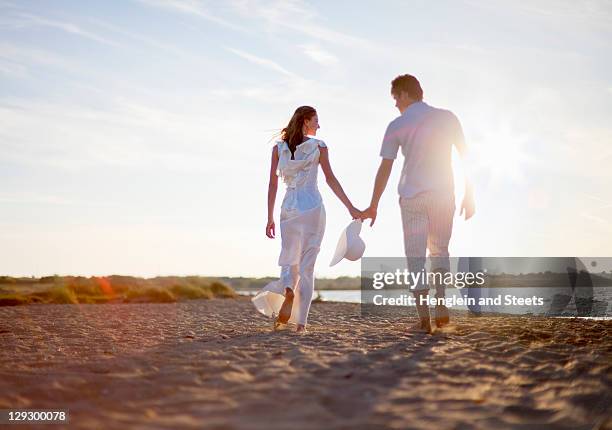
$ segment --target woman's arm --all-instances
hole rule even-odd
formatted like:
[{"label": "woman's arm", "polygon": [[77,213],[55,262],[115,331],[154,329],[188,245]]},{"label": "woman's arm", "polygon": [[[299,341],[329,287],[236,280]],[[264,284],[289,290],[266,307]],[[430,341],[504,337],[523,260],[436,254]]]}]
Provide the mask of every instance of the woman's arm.
[{"label": "woman's arm", "polygon": [[330,164],[328,150],[326,147],[320,147],[320,163],[326,178],[326,182],[332,190],[345,206],[348,210],[353,219],[360,218],[361,212],[353,206],[333,172]]},{"label": "woman's arm", "polygon": [[277,145],[272,150],[271,165],[269,178],[268,195],[268,219],[266,227],[266,235],[270,238],[275,238],[275,225],[273,217],[274,213],[274,207],[277,193],[278,183],[278,177],[276,173],[277,168],[279,159],[278,154]]}]

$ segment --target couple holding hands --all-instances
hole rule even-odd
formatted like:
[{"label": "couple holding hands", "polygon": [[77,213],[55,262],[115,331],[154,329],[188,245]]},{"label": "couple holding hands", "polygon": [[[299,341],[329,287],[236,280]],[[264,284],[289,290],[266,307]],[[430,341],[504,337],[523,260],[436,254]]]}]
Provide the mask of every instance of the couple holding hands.
[{"label": "couple holding hands", "polygon": [[[380,150],[381,162],[376,175],[370,206],[362,211],[355,208],[343,190],[331,167],[327,147],[323,141],[315,138],[319,125],[316,109],[304,105],[297,109],[272,150],[268,198],[268,220],[265,234],[270,238],[275,238],[274,208],[280,175],[286,185],[286,193],[281,206],[280,225],[282,245],[278,263],[281,267],[280,278],[268,284],[251,299],[258,311],[275,319],[275,327],[291,322],[297,325],[296,332],[304,332],[314,289],[314,267],[325,229],[325,210],[317,185],[318,165],[322,168],[327,184],[346,207],[353,219],[371,219],[370,226],[376,221],[378,203],[386,187],[398,149],[404,154],[404,162],[398,187],[406,257],[426,257],[427,248],[436,265],[433,270],[450,271],[448,247],[451,235],[455,210],[454,182],[451,162],[452,146],[456,147],[463,161],[467,151],[461,126],[456,116],[450,111],[433,107],[423,101],[423,92],[419,82],[413,75],[397,76],[391,83],[391,94],[400,113],[387,127]],[[465,193],[459,215],[465,214],[466,220],[473,216],[475,208],[472,187],[466,178]],[[428,332],[432,330],[428,305],[419,305],[417,300],[417,309],[420,320],[414,328]],[[438,305],[435,310],[435,324],[441,326],[449,322],[448,308]],[[424,263],[424,258],[409,259],[409,269],[416,272],[424,267],[414,267],[415,261]],[[414,295],[428,295],[428,286],[414,289]],[[436,287],[436,297],[444,297],[444,285]]]}]

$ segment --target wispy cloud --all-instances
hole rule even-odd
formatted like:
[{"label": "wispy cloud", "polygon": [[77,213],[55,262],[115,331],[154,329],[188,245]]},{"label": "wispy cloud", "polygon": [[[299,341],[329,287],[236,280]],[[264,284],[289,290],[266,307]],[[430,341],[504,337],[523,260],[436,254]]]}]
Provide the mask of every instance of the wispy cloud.
[{"label": "wispy cloud", "polygon": [[233,30],[242,32],[245,31],[243,27],[226,20],[212,13],[200,2],[192,0],[136,0],[140,3],[147,5],[147,6],[161,8],[184,14],[190,15],[201,18],[219,25]]},{"label": "wispy cloud", "polygon": [[59,195],[49,194],[43,194],[34,192],[22,191],[17,193],[13,192],[0,192],[0,204],[32,204],[74,206],[103,207],[111,207],[111,205],[105,202],[89,201],[78,201],[73,199],[69,199]]},{"label": "wispy cloud", "polygon": [[268,29],[273,32],[285,32],[289,30],[314,39],[334,44],[362,49],[373,49],[378,48],[369,40],[340,31],[328,26],[324,26],[315,7],[298,0],[233,0],[228,2],[242,18],[251,20],[258,19],[264,22]]},{"label": "wispy cloud", "polygon": [[15,3],[3,0],[1,1],[0,2],[0,8],[6,9],[9,10],[19,10],[18,6]]},{"label": "wispy cloud", "polygon": [[299,47],[303,49],[304,54],[316,62],[327,66],[332,65],[338,62],[338,59],[334,55],[323,49],[315,45],[302,45]]},{"label": "wispy cloud", "polygon": [[282,74],[289,77],[295,78],[299,78],[299,76],[289,71],[279,64],[272,60],[254,55],[237,49],[231,48],[225,48],[229,51],[240,57],[260,66],[264,67]]},{"label": "wispy cloud", "polygon": [[136,41],[154,48],[161,51],[169,53],[177,57],[189,60],[194,63],[203,63],[203,57],[182,49],[178,46],[161,41],[152,37],[124,29],[103,21],[95,19],[89,20],[96,25],[105,29],[129,38]]},{"label": "wispy cloud", "polygon": [[[200,111],[181,112],[171,108],[164,109],[157,103],[144,104],[132,99],[115,97],[104,108],[87,106],[82,104],[34,101],[22,99],[2,99],[0,105],[0,160],[25,165],[44,165],[71,170],[99,165],[138,166],[162,166],[173,169],[210,170],[211,164],[204,161],[218,158],[221,150],[214,146],[201,145],[203,141],[219,141],[222,137],[222,131],[211,130],[210,125],[201,119],[212,116]],[[216,123],[228,128],[221,120],[215,119]]]},{"label": "wispy cloud", "polygon": [[594,222],[607,232],[612,232],[612,223],[607,219],[602,218],[602,217],[585,212],[581,212],[581,216],[589,220],[590,221]]},{"label": "wispy cloud", "polygon": [[23,65],[11,62],[4,59],[0,58],[0,73],[10,76],[18,77],[22,78],[27,76],[27,69]]},{"label": "wispy cloud", "polygon": [[600,0],[577,2],[568,1],[566,2],[560,2],[556,0],[543,0],[536,2],[509,2],[502,0],[484,2],[476,0],[467,0],[467,3],[474,7],[498,10],[503,7],[505,14],[509,16],[513,13],[519,16],[534,19],[548,20],[562,25],[568,22],[573,26],[577,24],[587,25],[592,28],[593,26],[605,29],[609,28],[612,21],[612,6],[609,1]]},{"label": "wispy cloud", "polygon": [[21,44],[16,44],[4,42],[0,42],[0,72],[20,78],[25,78],[30,76],[29,70],[34,67],[44,66],[48,67],[61,69],[65,71],[76,73],[82,73],[86,70],[77,62],[73,61],[53,52],[46,50],[34,48]]},{"label": "wispy cloud", "polygon": [[75,35],[107,45],[112,46],[119,46],[118,44],[104,37],[83,29],[77,25],[69,22],[60,21],[25,13],[19,13],[15,15],[17,20],[17,24],[25,26],[31,25],[32,26],[45,26],[58,29],[67,33]]},{"label": "wispy cloud", "polygon": [[612,202],[609,201],[593,195],[588,194],[585,196],[592,200],[599,202],[601,204],[603,204],[603,206],[600,206],[599,209],[603,209],[612,208]]},{"label": "wispy cloud", "polygon": [[[376,49],[375,45],[369,40],[348,34],[323,25],[315,8],[298,0],[229,0],[222,5],[228,5],[230,10],[235,16],[235,20],[223,18],[199,1],[195,0],[135,0],[150,7],[161,8],[200,18],[239,32],[250,32],[249,27],[263,25],[270,33],[291,31],[324,42],[364,49]],[[220,3],[214,3],[219,10]]]}]

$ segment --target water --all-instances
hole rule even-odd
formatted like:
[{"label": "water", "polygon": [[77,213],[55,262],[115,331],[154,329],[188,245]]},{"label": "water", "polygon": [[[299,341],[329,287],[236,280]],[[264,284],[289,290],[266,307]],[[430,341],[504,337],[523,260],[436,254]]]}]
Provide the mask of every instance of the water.
[{"label": "water", "polygon": [[[314,299],[318,295],[322,301],[338,302],[360,303],[361,299],[361,290],[316,290],[315,292]],[[258,290],[236,290],[241,295],[252,296],[256,294]]]}]

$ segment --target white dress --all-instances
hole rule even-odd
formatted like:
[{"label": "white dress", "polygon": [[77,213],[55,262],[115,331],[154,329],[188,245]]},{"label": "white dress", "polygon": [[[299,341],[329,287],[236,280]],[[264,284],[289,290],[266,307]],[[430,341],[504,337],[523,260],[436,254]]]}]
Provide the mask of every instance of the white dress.
[{"label": "white dress", "polygon": [[287,143],[283,141],[277,143],[279,160],[277,173],[281,176],[287,187],[285,196],[282,203],[280,216],[281,250],[278,263],[281,267],[280,279],[270,282],[255,295],[252,300],[258,311],[268,316],[277,315],[284,300],[285,288],[291,288],[295,293],[291,317],[288,322],[306,325],[306,323],[314,289],[314,267],[323,237],[325,228],[325,209],[317,185],[317,177],[319,162],[319,147],[326,147],[325,142],[311,138],[296,147],[293,160]]}]

